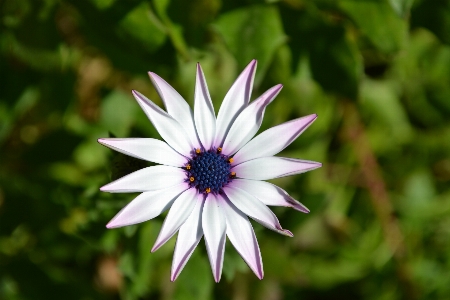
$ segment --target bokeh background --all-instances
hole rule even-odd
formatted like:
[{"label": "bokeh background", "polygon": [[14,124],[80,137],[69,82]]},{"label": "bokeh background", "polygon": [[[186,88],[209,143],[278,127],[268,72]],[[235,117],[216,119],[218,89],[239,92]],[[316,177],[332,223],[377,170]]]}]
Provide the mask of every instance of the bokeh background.
[{"label": "bokeh background", "polygon": [[[0,299],[332,299],[450,299],[450,2],[445,0],[265,0],[2,0],[0,6]],[[149,253],[165,216],[134,226],[107,231],[105,224],[135,195],[99,193],[99,187],[118,177],[146,166],[145,162],[129,159],[96,143],[99,137],[160,137],[130,94],[135,88],[157,103],[162,104],[146,73],[151,70],[164,78],[192,104],[196,62],[202,63],[216,111],[229,87],[242,69],[252,58],[259,60],[252,99],[279,82],[285,87],[267,110],[262,129],[316,112],[318,120],[280,155],[324,162],[322,169],[273,181],[312,210],[308,215],[285,208],[273,208],[284,227],[295,233],[293,238],[284,237],[253,223],[262,251],[266,278],[259,282],[228,241],[221,282],[214,284],[203,240],[177,281],[171,284],[169,275],[175,237],[155,253]]]}]

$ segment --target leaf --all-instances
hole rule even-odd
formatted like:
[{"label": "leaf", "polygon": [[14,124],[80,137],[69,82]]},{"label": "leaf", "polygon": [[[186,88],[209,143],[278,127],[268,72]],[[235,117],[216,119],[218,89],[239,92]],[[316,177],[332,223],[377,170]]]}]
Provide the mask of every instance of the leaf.
[{"label": "leaf", "polygon": [[422,1],[417,5],[413,8],[411,15],[411,27],[424,27],[428,29],[434,33],[443,43],[450,44],[450,37],[449,33],[450,29],[450,5],[448,1],[444,0],[434,0],[432,1]]},{"label": "leaf", "polygon": [[143,2],[127,14],[120,24],[121,29],[126,32],[126,35],[130,35],[138,40],[150,51],[154,51],[161,46],[162,46],[166,39],[166,34],[164,28],[152,13],[149,7],[148,3]]},{"label": "leaf", "polygon": [[297,22],[296,29],[290,32],[292,42],[290,43],[293,54],[301,53],[299,60],[305,60],[309,62],[310,69],[313,79],[319,83],[327,92],[337,93],[341,96],[348,97],[352,99],[356,99],[358,94],[358,87],[363,68],[362,63],[362,59],[354,39],[347,33],[347,29],[340,24],[337,24],[312,11],[311,13],[303,12]]},{"label": "leaf", "polygon": [[198,250],[196,250],[187,263],[187,264],[175,282],[176,283],[173,299],[184,300],[211,299],[213,286],[213,279],[208,261],[205,255],[200,256]]},{"label": "leaf", "polygon": [[276,7],[270,6],[255,5],[239,9],[223,14],[214,24],[215,27],[223,37],[226,44],[236,58],[240,69],[243,69],[253,58],[258,60],[258,71],[255,77],[255,84],[258,85],[262,80],[272,60],[276,50],[287,40],[283,30],[280,16]]},{"label": "leaf", "polygon": [[414,0],[389,0],[390,3],[395,12],[401,17],[405,17],[408,15],[412,5],[413,5]]},{"label": "leaf", "polygon": [[408,26],[406,20],[398,16],[391,6],[385,1],[377,1],[367,0],[363,1],[359,0],[343,0],[339,2],[339,6],[355,23],[360,31],[381,51],[390,54],[398,51],[404,47],[406,41]]},{"label": "leaf", "polygon": [[111,132],[115,135],[119,137],[125,137],[134,121],[137,110],[138,112],[138,107],[135,102],[131,96],[120,91],[113,91],[105,97],[102,103],[101,110],[100,122],[107,130]]}]

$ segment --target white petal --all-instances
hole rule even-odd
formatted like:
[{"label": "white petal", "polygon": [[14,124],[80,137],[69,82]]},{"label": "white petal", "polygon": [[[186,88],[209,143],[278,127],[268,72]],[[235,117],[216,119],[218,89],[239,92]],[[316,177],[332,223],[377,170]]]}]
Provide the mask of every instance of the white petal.
[{"label": "white petal", "polygon": [[156,241],[151,251],[154,252],[170,239],[183,224],[188,218],[193,210],[197,202],[201,202],[203,196],[198,194],[196,188],[190,188],[183,193],[176,199],[168,213],[165,219]]},{"label": "white petal", "polygon": [[174,149],[178,152],[183,155],[188,156],[194,147],[191,142],[186,132],[182,126],[178,122],[150,100],[143,95],[138,92],[133,90],[133,94],[138,103],[144,111],[159,133],[164,140]]},{"label": "white petal", "polygon": [[293,120],[271,128],[263,132],[250,141],[245,145],[233,156],[234,160],[233,166],[242,162],[261,157],[266,157],[275,155],[284,149],[289,145],[303,132],[310,126],[317,117],[318,115],[314,114]]},{"label": "white petal", "polygon": [[156,191],[151,191],[142,193],[133,200],[126,206],[107,224],[106,228],[116,228],[140,223],[151,219],[157,216],[170,207],[175,199],[184,191],[189,188],[188,184],[182,182],[182,184],[165,189]]},{"label": "white petal", "polygon": [[195,95],[194,114],[195,124],[198,136],[205,149],[208,150],[212,147],[214,141],[216,128],[216,121],[214,109],[211,100],[206,81],[202,70],[200,64],[197,64],[197,73],[195,91]]},{"label": "white petal", "polygon": [[190,107],[183,97],[170,85],[166,81],[156,74],[152,72],[149,72],[149,75],[163,102],[169,115],[171,115],[178,123],[182,125],[189,137],[192,143],[195,148],[199,148],[200,144],[196,133],[193,115],[193,113]]},{"label": "white petal", "polygon": [[139,170],[120,178],[100,188],[101,191],[113,193],[143,192],[163,189],[186,182],[186,174],[183,169],[169,166],[153,166],[145,168]]},{"label": "white petal", "polygon": [[227,93],[222,103],[217,116],[216,132],[215,145],[221,145],[231,126],[239,114],[248,104],[250,100],[257,64],[257,60],[252,60],[242,72],[233,84]]},{"label": "white petal", "polygon": [[233,186],[239,188],[252,195],[258,199],[266,205],[273,206],[280,206],[291,207],[296,210],[306,213],[309,213],[309,209],[289,195],[284,190],[277,186],[267,182],[255,180],[239,179],[234,179],[232,183]]},{"label": "white petal", "polygon": [[177,238],[172,264],[171,275],[171,281],[175,280],[181,272],[195,249],[199,242],[203,234],[201,219],[204,201],[197,201],[196,205],[192,211],[189,217],[185,222],[180,228]]},{"label": "white petal", "polygon": [[160,164],[181,167],[187,162],[187,159],[174,150],[166,143],[157,139],[147,138],[100,138],[98,142],[112,149],[130,156]]},{"label": "white petal", "polygon": [[218,198],[222,198],[220,204],[226,216],[226,225],[227,227],[226,232],[230,241],[247,264],[259,279],[262,279],[264,275],[263,264],[259,247],[253,228],[246,215],[239,210],[227,199],[218,194]]},{"label": "white petal", "polygon": [[241,112],[232,125],[223,143],[223,154],[227,155],[231,155],[238,151],[242,147],[254,136],[260,127],[264,116],[265,108],[271,103],[281,90],[282,85],[276,85],[267,91],[261,96],[253,102]]},{"label": "white petal", "polygon": [[231,184],[223,189],[229,200],[241,211],[262,225],[281,234],[292,237],[293,235],[290,231],[282,228],[277,218],[273,212],[265,205],[260,201],[253,196],[246,192],[240,189],[235,187]]},{"label": "white petal", "polygon": [[207,251],[213,275],[216,282],[219,282],[221,277],[223,262],[226,237],[226,223],[225,216],[219,204],[219,201],[216,196],[212,194],[209,194],[205,202],[202,215],[202,224]]},{"label": "white petal", "polygon": [[242,163],[230,169],[235,172],[237,177],[240,178],[258,180],[267,180],[306,172],[321,167],[321,163],[311,161],[288,158],[280,157],[262,157]]}]

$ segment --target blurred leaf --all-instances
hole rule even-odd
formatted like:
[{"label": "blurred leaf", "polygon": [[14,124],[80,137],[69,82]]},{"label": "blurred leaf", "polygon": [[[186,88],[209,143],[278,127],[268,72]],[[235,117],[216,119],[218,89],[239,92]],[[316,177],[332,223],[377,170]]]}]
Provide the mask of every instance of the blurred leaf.
[{"label": "blurred leaf", "polygon": [[176,283],[173,299],[182,300],[212,299],[213,279],[209,262],[205,256],[200,256],[197,249],[192,255],[183,271],[181,273],[175,283]]},{"label": "blurred leaf", "polygon": [[153,2],[154,8],[155,6],[155,11],[165,26],[168,34],[174,47],[178,52],[184,59],[189,60],[190,56],[186,43],[183,36],[183,28],[179,25],[172,22],[168,15],[167,10],[171,0],[157,0]]},{"label": "blurred leaf", "polygon": [[440,0],[426,1],[417,1],[418,4],[414,6],[412,11],[411,18],[411,25],[414,27],[424,27],[428,29],[434,33],[443,43],[450,44],[450,35],[448,34],[450,30],[450,2],[446,0]]},{"label": "blurred leaf", "polygon": [[395,11],[400,17],[407,17],[414,2],[414,0],[389,0],[390,3],[392,7]]},{"label": "blurred leaf", "polygon": [[136,271],[135,271],[133,254],[130,252],[125,252],[127,253],[122,253],[119,260],[119,267],[122,273],[126,276],[132,279],[134,279],[136,275]]},{"label": "blurred leaf", "polygon": [[405,197],[402,201],[402,207],[404,212],[413,214],[419,217],[423,215],[423,211],[430,208],[430,205],[434,198],[436,193],[435,189],[431,175],[428,171],[424,170],[418,170],[410,175],[405,179],[404,190],[404,197]]},{"label": "blurred leaf", "polygon": [[118,0],[89,0],[91,1],[100,9],[104,9],[108,8]]},{"label": "blurred leaf", "polygon": [[129,35],[137,39],[151,52],[155,51],[158,48],[164,43],[166,39],[166,35],[164,26],[156,18],[151,11],[147,2],[143,2],[127,14],[120,24],[120,28],[126,31],[128,36]]},{"label": "blurred leaf", "polygon": [[328,28],[322,28],[321,38],[317,38],[314,47],[309,54],[311,67],[314,79],[318,81],[324,88],[353,99],[357,98],[359,80],[362,72],[362,63],[360,55],[353,40],[350,39],[341,28],[336,27],[334,28],[330,27]]},{"label": "blurred leaf", "polygon": [[217,29],[224,39],[227,45],[236,58],[239,68],[242,69],[253,59],[258,59],[258,71],[255,78],[256,85],[259,85],[263,78],[271,63],[276,50],[287,40],[283,30],[279,13],[275,6],[256,6],[256,5],[239,9],[222,14],[214,24]]},{"label": "blurred leaf", "polygon": [[67,163],[54,163],[49,167],[49,171],[50,175],[51,176],[56,180],[67,183],[68,184],[74,185],[78,185],[82,183],[84,178],[84,174],[79,170],[76,165]]},{"label": "blurred leaf", "polygon": [[138,253],[139,260],[136,267],[137,272],[137,276],[133,280],[133,290],[136,294],[141,296],[146,294],[151,288],[151,279],[155,274],[155,262],[157,258],[155,256],[150,250],[151,246],[151,241],[155,240],[158,234],[159,227],[152,221],[151,222],[147,222],[141,225],[139,232],[139,236]]},{"label": "blurred leaf", "polygon": [[404,47],[406,41],[408,26],[406,20],[398,16],[386,0],[339,0],[339,7],[351,17],[358,27],[378,49],[388,54],[391,54],[398,51]]},{"label": "blurred leaf", "polygon": [[190,47],[203,48],[205,43],[208,43],[208,24],[215,19],[221,6],[221,0],[193,0],[189,1],[181,0],[171,0],[167,8],[167,14],[173,22],[179,25],[183,28],[183,36]]},{"label": "blurred leaf", "polygon": [[364,79],[361,90],[361,104],[364,112],[371,112],[365,119],[370,120],[370,136],[375,151],[381,150],[385,152],[408,142],[413,138],[413,131],[407,117],[406,113],[399,100],[395,86],[390,82],[386,82]]},{"label": "blurred leaf", "polygon": [[223,268],[223,274],[230,283],[234,278],[236,272],[252,272],[239,254],[235,249],[231,249],[232,245],[231,243],[227,243],[226,249],[224,257]]},{"label": "blurred leaf", "polygon": [[87,142],[78,145],[74,152],[74,159],[83,169],[88,171],[96,169],[105,164],[106,160],[106,156],[103,154],[107,151],[105,147],[100,146],[95,140]]},{"label": "blurred leaf", "polygon": [[135,116],[138,111],[138,107],[135,102],[133,98],[129,95],[121,91],[113,91],[102,101],[101,110],[100,122],[104,127],[104,128],[111,132],[116,136],[121,137],[125,137],[128,133],[130,128],[134,121]]},{"label": "blurred leaf", "polygon": [[291,48],[293,58],[298,60],[294,62],[298,65],[297,76],[306,78],[311,74],[312,78],[320,84],[324,90],[337,94],[340,96],[356,99],[358,94],[358,87],[363,68],[361,55],[357,47],[355,38],[349,34],[347,28],[338,23],[331,21],[313,9],[311,11],[289,12],[291,20],[297,26],[293,26],[288,30],[291,40],[289,44]]}]

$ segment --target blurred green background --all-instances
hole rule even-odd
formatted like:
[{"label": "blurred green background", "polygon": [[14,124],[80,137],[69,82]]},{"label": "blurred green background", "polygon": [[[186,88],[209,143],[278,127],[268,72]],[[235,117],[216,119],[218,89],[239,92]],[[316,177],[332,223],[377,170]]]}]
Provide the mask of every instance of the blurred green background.
[{"label": "blurred green background", "polygon": [[[336,299],[450,299],[450,2],[446,0],[270,0],[266,1],[250,0],[2,0],[0,8],[0,299]],[[285,85],[279,97],[268,107],[262,129],[315,112],[320,118],[281,155],[323,162],[323,167],[315,171],[273,181],[312,210],[306,215],[287,208],[273,208],[284,227],[293,231],[295,238],[286,238],[253,223],[261,247],[265,272],[265,280],[259,281],[228,242],[221,283],[214,284],[203,241],[199,245],[178,280],[171,284],[169,275],[175,237],[154,254],[149,253],[163,221],[163,216],[142,224],[108,231],[104,225],[135,195],[99,193],[99,186],[146,165],[98,145],[97,137],[160,137],[130,94],[131,89],[137,89],[158,104],[162,104],[145,72],[152,71],[165,78],[192,104],[196,62],[202,63],[216,111],[230,85],[252,58],[259,60],[252,99],[277,83]]]}]

